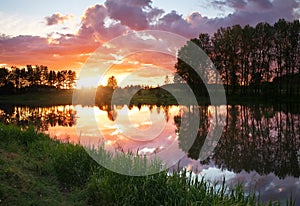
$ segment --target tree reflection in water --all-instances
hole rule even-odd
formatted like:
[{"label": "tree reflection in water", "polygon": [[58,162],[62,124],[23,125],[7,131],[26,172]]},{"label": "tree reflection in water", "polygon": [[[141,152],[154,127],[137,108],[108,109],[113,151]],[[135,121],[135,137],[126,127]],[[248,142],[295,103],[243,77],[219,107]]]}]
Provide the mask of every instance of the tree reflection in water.
[{"label": "tree reflection in water", "polygon": [[[198,159],[199,157],[200,151],[203,145],[208,132],[209,127],[207,113],[208,115],[208,107],[197,107],[193,106],[181,111],[181,114],[174,116],[174,121],[177,128],[176,133],[178,134],[179,146],[182,150],[186,152],[188,157],[194,159]],[[199,123],[200,123],[198,131],[192,131],[190,125],[195,119],[199,119]],[[189,142],[195,135],[196,137],[191,147]],[[200,112],[195,112],[198,108]],[[181,129],[180,127],[181,124]]]},{"label": "tree reflection in water", "polygon": [[15,106],[15,107],[12,106],[9,108],[1,106],[0,111],[0,122],[7,124],[12,124],[17,126],[26,127],[30,125],[33,125],[42,131],[47,131],[50,125],[52,127],[56,126],[71,127],[76,124],[76,112],[72,106],[57,106],[41,108],[42,107],[19,107]]},{"label": "tree reflection in water", "polygon": [[98,106],[100,110],[105,111],[107,112],[107,116],[110,121],[115,121],[117,117],[118,114],[115,106],[113,105],[106,105],[102,106]]},{"label": "tree reflection in water", "polygon": [[[300,143],[300,120],[299,107],[292,107],[289,105],[263,106],[259,105],[249,106],[234,106],[227,106],[226,123],[221,137],[212,155],[204,161],[200,162],[204,164],[213,161],[215,165],[221,168],[226,168],[238,173],[244,170],[248,172],[255,171],[262,175],[273,173],[280,178],[284,178],[288,176],[300,177],[299,153]],[[184,110],[182,115],[189,117],[187,121],[181,121],[180,115],[174,116],[174,120],[177,127],[177,131],[179,135],[179,146],[191,159],[199,159],[199,154],[207,135],[210,130],[210,106],[199,106],[200,116],[200,124],[196,139],[191,147],[186,147],[186,141],[192,133],[189,129],[189,122],[196,118],[194,114],[193,110]],[[179,132],[179,124],[184,124]]]},{"label": "tree reflection in water", "polygon": [[[217,167],[234,171],[236,174],[243,170],[248,172],[255,171],[262,175],[273,173],[281,179],[287,176],[300,177],[300,105],[253,105],[249,106],[241,105],[229,105],[221,107],[225,109],[222,113],[216,114],[216,110],[214,106],[182,106],[179,114],[167,106],[163,107],[157,107],[149,106],[149,112],[164,113],[166,121],[174,120],[178,141],[179,147],[182,151],[186,152],[188,157],[197,160],[202,159],[201,164],[208,164],[212,161]],[[51,127],[59,126],[66,127],[73,127],[76,123],[76,109],[72,106],[56,106],[45,108],[39,108],[21,107],[6,105],[0,105],[0,122],[7,124],[12,124],[25,127],[29,125],[34,125],[42,131],[46,131]],[[200,156],[209,132],[214,129],[214,122],[210,121],[215,114],[220,121],[225,121],[222,135],[218,143],[211,140],[212,144],[217,144],[212,154],[204,160]],[[102,106],[100,110],[106,111],[108,120],[114,122],[118,117],[118,107],[112,106]],[[194,126],[193,124],[197,118],[200,119],[199,130],[190,129]],[[128,110],[132,109],[134,105],[129,105]],[[191,142],[192,137],[197,137]]]}]

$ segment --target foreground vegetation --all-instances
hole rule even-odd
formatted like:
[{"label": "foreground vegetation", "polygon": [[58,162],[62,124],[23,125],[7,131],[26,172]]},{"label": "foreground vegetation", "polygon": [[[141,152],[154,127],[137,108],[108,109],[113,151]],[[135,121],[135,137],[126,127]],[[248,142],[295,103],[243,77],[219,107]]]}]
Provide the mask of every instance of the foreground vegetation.
[{"label": "foreground vegetation", "polygon": [[92,160],[83,147],[76,145],[62,143],[51,139],[47,136],[37,132],[32,126],[26,129],[22,129],[14,126],[0,124],[0,202],[5,205],[257,205],[255,196],[246,196],[240,187],[233,190],[226,189],[224,185],[218,190],[206,181],[202,180],[188,178],[185,172],[181,173],[174,172],[170,177],[166,171],[153,175],[142,177],[138,177],[126,176],[114,173],[100,166],[93,160]]}]

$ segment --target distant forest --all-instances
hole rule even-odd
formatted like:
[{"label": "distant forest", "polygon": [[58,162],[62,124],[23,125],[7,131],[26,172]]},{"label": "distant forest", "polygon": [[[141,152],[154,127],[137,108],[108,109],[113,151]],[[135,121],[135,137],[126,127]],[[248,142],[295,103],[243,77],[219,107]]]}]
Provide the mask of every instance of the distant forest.
[{"label": "distant forest", "polygon": [[[248,25],[244,27],[237,25],[230,27],[218,29],[212,36],[204,33],[200,34],[198,38],[192,39],[183,47],[179,50],[177,62],[175,66],[177,74],[183,78],[194,90],[196,94],[201,90],[203,82],[195,72],[189,65],[196,67],[201,72],[206,71],[202,68],[212,65],[207,65],[208,62],[196,62],[195,58],[192,58],[191,49],[192,44],[198,45],[210,58],[219,72],[226,89],[226,93],[230,95],[240,94],[273,95],[283,96],[281,95],[294,96],[300,94],[300,26],[299,19],[289,23],[283,19],[279,19],[273,26],[267,23],[260,23],[253,27]],[[209,80],[209,74],[202,75],[207,78],[204,82]],[[185,62],[181,59],[190,59],[190,62]],[[178,83],[180,79],[173,79]]]},{"label": "distant forest", "polygon": [[0,93],[5,94],[16,93],[20,92],[33,91],[38,91],[45,88],[50,89],[50,88],[57,89],[71,89],[75,87],[76,81],[76,72],[71,70],[54,71],[52,70],[49,71],[47,66],[40,66],[36,65],[36,66],[27,65],[26,68],[21,69],[16,67],[11,67],[10,69],[4,68],[0,68]]}]

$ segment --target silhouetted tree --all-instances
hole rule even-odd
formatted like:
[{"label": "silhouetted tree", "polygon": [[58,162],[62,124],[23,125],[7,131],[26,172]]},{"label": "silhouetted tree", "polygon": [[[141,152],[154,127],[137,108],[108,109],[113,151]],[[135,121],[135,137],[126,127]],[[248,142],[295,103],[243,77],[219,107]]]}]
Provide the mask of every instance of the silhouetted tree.
[{"label": "silhouetted tree", "polygon": [[67,75],[66,86],[67,84],[67,89],[70,89],[75,87],[76,76],[76,72],[71,70],[68,70]]},{"label": "silhouetted tree", "polygon": [[28,82],[29,87],[30,86],[34,85],[34,74],[35,76],[33,68],[31,65],[27,65],[26,69],[27,67],[27,73],[26,77]]},{"label": "silhouetted tree", "polygon": [[33,88],[37,89],[39,87],[44,87],[44,88],[48,86],[63,89],[71,89],[75,87],[76,81],[76,72],[71,70],[64,70],[56,72],[52,70],[49,71],[47,66],[40,65],[40,66],[36,65],[36,66],[27,65],[26,68],[21,69],[17,67],[13,66],[9,69],[5,68],[0,68],[0,87],[7,86],[9,83],[9,88],[11,86],[19,92],[28,90],[25,88]]},{"label": "silhouetted tree", "polygon": [[[190,86],[193,92],[197,95],[206,94],[207,90],[203,82],[208,80],[208,75],[206,71],[207,67],[209,67],[207,60],[207,56],[203,55],[204,56],[197,56],[199,52],[193,52],[195,49],[195,44],[201,48],[201,46],[208,51],[210,47],[210,43],[208,34],[202,34],[199,39],[192,39],[178,51],[177,63],[175,64],[176,74],[174,78],[174,83],[182,83],[183,79]],[[200,77],[197,72],[202,75]]]},{"label": "silhouetted tree", "polygon": [[[247,25],[243,28],[239,25],[218,29],[211,37],[206,34],[200,34],[198,38],[192,39],[178,51],[178,55],[177,62],[175,66],[177,74],[190,85],[194,92],[197,94],[197,88],[201,88],[202,83],[199,78],[199,75],[191,68],[196,68],[200,72],[203,81],[211,81],[209,74],[205,74],[205,68],[209,67],[209,61],[205,61],[192,50],[192,44],[198,45],[210,57],[221,76],[222,80],[226,86],[226,94],[237,94],[238,88],[240,88],[240,94],[247,94],[249,88],[255,95],[276,95],[275,90],[281,95],[297,95],[298,87],[300,83],[296,78],[292,78],[299,74],[300,62],[300,23],[298,19],[293,22],[288,22],[281,18],[274,26],[267,23],[260,23],[253,27]],[[182,81],[175,76],[175,83]],[[276,85],[274,81],[276,78]]]},{"label": "silhouetted tree", "polygon": [[57,81],[57,79],[56,72],[51,70],[49,73],[48,77],[48,81],[47,81],[49,86],[55,86],[55,84]]},{"label": "silhouetted tree", "polygon": [[8,76],[9,72],[8,69],[4,68],[0,68],[0,87],[6,85],[8,82]]},{"label": "silhouetted tree", "polygon": [[164,84],[170,84],[170,80],[168,75],[165,76]]},{"label": "silhouetted tree", "polygon": [[108,79],[107,86],[108,87],[112,87],[110,88],[116,89],[118,87],[116,78],[114,77],[116,76],[112,76]]}]

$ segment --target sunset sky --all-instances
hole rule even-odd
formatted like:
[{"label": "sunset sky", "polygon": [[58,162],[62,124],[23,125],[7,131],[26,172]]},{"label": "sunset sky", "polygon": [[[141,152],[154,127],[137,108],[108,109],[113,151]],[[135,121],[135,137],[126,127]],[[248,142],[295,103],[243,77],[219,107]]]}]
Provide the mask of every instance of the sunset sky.
[{"label": "sunset sky", "polygon": [[[51,70],[70,69],[79,71],[92,53],[103,44],[114,38],[131,32],[145,30],[162,30],[178,34],[186,38],[197,37],[201,32],[211,34],[219,28],[236,24],[244,25],[249,24],[254,26],[259,22],[268,22],[272,24],[281,18],[291,21],[300,17],[299,0],[194,0],[185,1],[163,0],[65,0],[40,1],[36,0],[0,0],[1,4],[0,11],[0,66],[8,67],[12,66],[39,65],[47,65]],[[154,62],[150,57],[156,54],[144,55],[129,56],[122,64],[117,64],[115,74],[122,76],[143,65],[145,69],[170,69],[175,61],[174,57],[163,57],[159,62],[156,57]],[[169,72],[154,70],[153,79],[163,76]],[[170,65],[163,65],[167,60]],[[140,77],[137,72],[135,78]],[[128,40],[128,44],[133,43]]]}]

